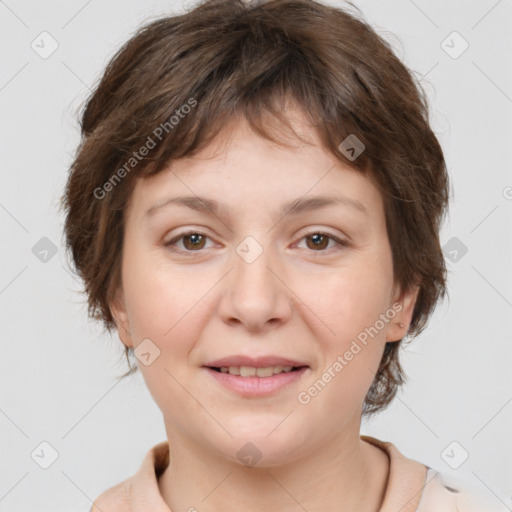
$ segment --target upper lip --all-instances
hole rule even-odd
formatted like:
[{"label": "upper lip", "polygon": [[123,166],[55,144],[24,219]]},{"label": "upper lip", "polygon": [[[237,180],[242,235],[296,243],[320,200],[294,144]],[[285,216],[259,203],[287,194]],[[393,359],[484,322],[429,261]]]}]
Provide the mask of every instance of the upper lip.
[{"label": "upper lip", "polygon": [[297,367],[308,366],[307,364],[294,360],[272,355],[256,357],[253,357],[241,355],[234,355],[215,360],[207,363],[203,366],[210,367],[217,367],[215,368],[234,366],[244,366],[260,368],[262,367],[281,366],[288,366]]}]

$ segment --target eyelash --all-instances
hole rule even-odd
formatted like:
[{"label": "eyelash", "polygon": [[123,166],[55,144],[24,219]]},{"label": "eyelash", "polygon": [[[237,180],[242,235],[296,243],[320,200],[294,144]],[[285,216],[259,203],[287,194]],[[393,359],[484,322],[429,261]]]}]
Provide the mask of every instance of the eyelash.
[{"label": "eyelash", "polygon": [[[177,249],[176,247],[172,247],[174,243],[178,241],[187,236],[194,234],[210,239],[210,237],[204,233],[196,230],[189,230],[178,235],[167,242],[166,241],[163,245],[173,252],[185,254],[197,253],[202,252],[202,249],[196,250]],[[350,245],[347,241],[341,240],[328,233],[320,231],[313,231],[303,236],[300,240],[310,237],[313,235],[320,235],[328,238],[334,241],[338,244],[337,248],[335,247],[336,250],[342,250]],[[319,251],[310,250],[311,252],[326,253],[329,249],[317,250]]]}]

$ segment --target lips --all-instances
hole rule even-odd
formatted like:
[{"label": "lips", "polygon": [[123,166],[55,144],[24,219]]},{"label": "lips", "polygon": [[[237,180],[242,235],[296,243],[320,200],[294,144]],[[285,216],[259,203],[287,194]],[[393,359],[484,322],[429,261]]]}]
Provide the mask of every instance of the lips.
[{"label": "lips", "polygon": [[272,355],[266,356],[254,357],[239,355],[225,357],[209,362],[203,365],[203,366],[215,369],[232,366],[235,367],[250,367],[259,368],[281,366],[285,367],[290,366],[295,368],[310,367],[304,362]]},{"label": "lips", "polygon": [[[286,388],[291,389],[295,386],[311,371],[310,367],[294,360],[278,357],[253,358],[236,356],[213,361],[204,367],[206,374],[222,387],[239,396],[246,398],[258,398],[269,397],[278,393],[284,393]],[[290,365],[252,366],[247,365],[267,365],[274,362],[281,363],[291,363]],[[242,365],[239,366],[229,364],[234,362]],[[218,367],[213,365],[227,365]]]}]

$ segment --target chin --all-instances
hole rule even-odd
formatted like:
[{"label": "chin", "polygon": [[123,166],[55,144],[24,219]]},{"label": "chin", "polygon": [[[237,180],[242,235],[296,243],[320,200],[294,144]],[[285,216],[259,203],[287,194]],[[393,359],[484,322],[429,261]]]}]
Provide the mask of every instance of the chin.
[{"label": "chin", "polygon": [[233,434],[233,438],[224,438],[222,446],[217,446],[226,458],[241,465],[260,468],[281,466],[292,462],[296,460],[307,451],[307,438],[292,429],[291,424],[285,429],[284,424],[288,419],[283,422],[282,416],[279,421],[259,421],[253,418],[252,422],[238,423],[235,430],[232,425],[228,430]]}]

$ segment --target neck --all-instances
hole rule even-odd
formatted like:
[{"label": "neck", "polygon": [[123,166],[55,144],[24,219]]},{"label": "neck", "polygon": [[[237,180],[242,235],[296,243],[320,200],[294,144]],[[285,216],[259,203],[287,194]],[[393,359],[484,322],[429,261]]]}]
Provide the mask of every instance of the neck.
[{"label": "neck", "polygon": [[348,437],[346,433],[336,439],[317,447],[312,453],[279,466],[259,467],[248,467],[231,461],[203,449],[187,439],[177,435],[169,436],[170,464],[159,479],[160,492],[171,511],[196,510],[203,512],[232,512],[242,510],[246,512],[258,512],[262,510],[286,512],[296,512],[300,507],[308,511],[327,510],[346,512],[357,510],[377,512],[382,504],[388,479],[389,463],[387,455],[380,449],[360,439],[358,431]]}]

